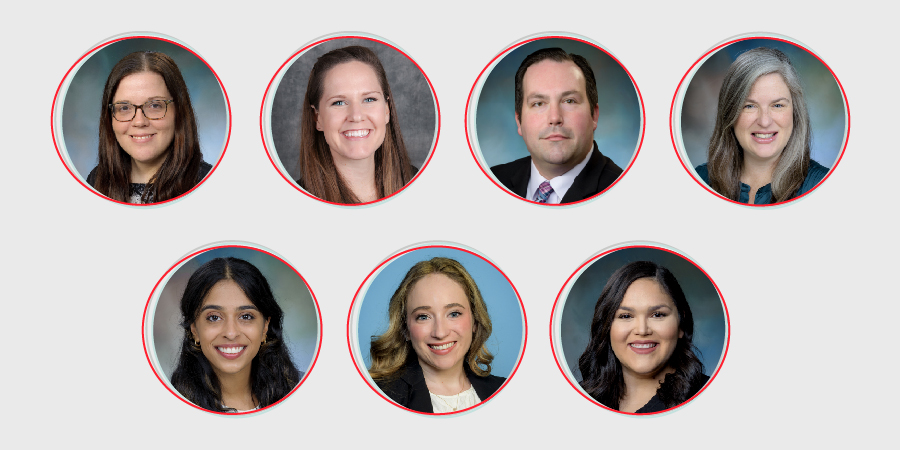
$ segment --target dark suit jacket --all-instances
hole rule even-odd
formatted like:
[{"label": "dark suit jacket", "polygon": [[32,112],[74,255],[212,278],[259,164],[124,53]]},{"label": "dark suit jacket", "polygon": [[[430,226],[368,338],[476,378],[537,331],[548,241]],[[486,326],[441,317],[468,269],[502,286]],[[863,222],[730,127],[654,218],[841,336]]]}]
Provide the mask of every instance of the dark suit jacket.
[{"label": "dark suit jacket", "polygon": [[[623,172],[614,162],[599,151],[595,141],[589,160],[582,171],[575,179],[572,185],[561,200],[561,203],[569,203],[584,200],[594,196],[611,186]],[[503,164],[491,167],[494,176],[508,189],[519,196],[525,198],[531,171],[531,156]]]},{"label": "dark suit jacket", "polygon": [[[403,372],[398,378],[385,382],[375,380],[379,388],[390,398],[402,406],[415,411],[430,413],[434,412],[422,369],[417,359],[414,357],[409,359]],[[482,402],[486,400],[502,386],[506,378],[490,375],[482,377],[475,374],[465,367],[466,375]]]}]

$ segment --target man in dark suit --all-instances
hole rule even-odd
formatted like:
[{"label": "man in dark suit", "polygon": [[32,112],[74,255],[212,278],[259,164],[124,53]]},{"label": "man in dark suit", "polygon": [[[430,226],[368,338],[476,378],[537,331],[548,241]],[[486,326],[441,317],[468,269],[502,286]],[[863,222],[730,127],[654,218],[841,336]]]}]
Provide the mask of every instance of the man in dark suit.
[{"label": "man in dark suit", "polygon": [[570,54],[559,48],[540,49],[526,57],[518,69],[515,78],[515,115],[519,134],[524,140],[530,156],[490,168],[495,177],[512,192],[526,199],[541,203],[569,203],[584,200],[599,194],[613,184],[624,171],[600,152],[592,138],[599,116],[598,97],[595,77],[586,59],[578,55]]}]

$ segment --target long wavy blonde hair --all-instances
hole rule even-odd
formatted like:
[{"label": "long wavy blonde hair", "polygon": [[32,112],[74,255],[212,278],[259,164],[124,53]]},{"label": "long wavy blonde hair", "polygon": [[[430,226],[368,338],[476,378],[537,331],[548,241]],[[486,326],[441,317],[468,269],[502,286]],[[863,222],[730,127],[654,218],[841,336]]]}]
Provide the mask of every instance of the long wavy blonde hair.
[{"label": "long wavy blonde hair", "polygon": [[442,257],[436,257],[432,259],[418,262],[410,269],[391,298],[388,311],[390,323],[387,332],[372,339],[370,350],[372,362],[369,374],[375,380],[390,380],[400,375],[409,357],[414,357],[414,352],[407,338],[409,334],[406,319],[407,300],[410,292],[416,283],[429,274],[438,273],[446,276],[460,285],[469,301],[475,324],[471,345],[466,354],[466,362],[470,370],[480,376],[490,375],[493,356],[486,348],[485,343],[492,333],[492,326],[485,302],[474,280],[462,265],[455,260]]}]

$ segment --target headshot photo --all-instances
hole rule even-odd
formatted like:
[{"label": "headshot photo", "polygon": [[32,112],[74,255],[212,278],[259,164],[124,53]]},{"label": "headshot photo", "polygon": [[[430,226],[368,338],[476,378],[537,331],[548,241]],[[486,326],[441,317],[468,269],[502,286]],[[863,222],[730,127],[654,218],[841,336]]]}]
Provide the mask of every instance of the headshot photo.
[{"label": "headshot photo", "polygon": [[718,371],[726,353],[729,335],[727,310],[718,289],[702,269],[680,254],[663,248],[636,245],[616,249],[593,258],[571,277],[554,306],[552,328],[553,351],[560,369],[571,385],[584,397],[610,410],[631,414],[654,414],[677,408],[692,400],[707,386]]},{"label": "headshot photo", "polygon": [[184,195],[200,184],[212,171],[225,151],[230,127],[230,112],[225,92],[215,72],[197,53],[170,38],[136,36],[116,38],[88,52],[69,71],[61,84],[54,103],[54,137],[58,153],[70,172],[80,183],[107,198],[119,203],[143,205],[167,202]]},{"label": "headshot photo", "polygon": [[616,58],[603,48],[583,38],[546,37],[527,40],[509,48],[491,62],[475,83],[467,110],[467,134],[472,151],[483,172],[498,186],[528,201],[541,204],[571,204],[594,198],[607,190],[627,172],[639,150],[644,128],[642,99],[632,77]]},{"label": "headshot photo", "polygon": [[826,178],[842,156],[849,130],[849,108],[841,87],[834,73],[818,56],[786,38],[739,38],[720,46],[708,53],[691,68],[679,87],[673,119],[672,126],[676,128],[676,147],[683,164],[702,186],[726,199],[739,204],[770,205],[794,200],[813,190]]},{"label": "headshot photo", "polygon": [[368,204],[390,197],[408,186],[427,163],[437,143],[439,127],[437,98],[428,78],[412,58],[385,41],[364,37],[333,37],[312,44],[295,53],[280,69],[267,89],[262,116],[263,139],[272,162],[286,180],[312,197],[334,204]]},{"label": "headshot photo", "polygon": [[451,414],[472,409],[493,398],[505,385],[517,369],[525,343],[526,334],[524,310],[515,288],[502,272],[490,262],[467,250],[443,246],[428,246],[407,251],[393,257],[370,274],[354,301],[348,333],[358,371],[373,390],[396,405],[413,412],[429,414]]},{"label": "headshot photo", "polygon": [[321,342],[320,313],[315,299],[304,279],[286,262],[264,250],[246,246],[231,245],[210,248],[193,254],[179,262],[163,276],[150,298],[144,320],[144,344],[148,359],[157,377],[169,391],[187,403],[209,412],[227,414],[254,413],[279,403],[299,387],[314,365]]}]

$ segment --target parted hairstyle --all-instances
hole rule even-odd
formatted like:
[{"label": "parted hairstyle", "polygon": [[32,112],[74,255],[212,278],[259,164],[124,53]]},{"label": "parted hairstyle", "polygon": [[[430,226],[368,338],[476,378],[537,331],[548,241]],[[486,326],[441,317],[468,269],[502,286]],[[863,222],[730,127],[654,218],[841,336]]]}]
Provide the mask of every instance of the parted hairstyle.
[{"label": "parted hairstyle", "polygon": [[649,261],[637,261],[625,265],[614,272],[603,289],[596,305],[590,329],[590,340],[584,352],[579,359],[579,367],[583,380],[580,385],[594,399],[607,407],[618,410],[620,400],[624,398],[626,391],[621,364],[614,354],[610,341],[611,326],[628,288],[637,280],[647,278],[655,280],[666,294],[670,296],[675,304],[679,319],[679,326],[684,335],[679,340],[667,365],[676,371],[666,375],[656,394],[668,409],[688,400],[691,393],[697,391],[705,380],[703,364],[694,352],[699,352],[692,342],[694,329],[693,316],[683,291],[672,273],[664,267]]},{"label": "parted hairstyle", "polygon": [[473,278],[459,262],[450,258],[436,257],[432,259],[418,262],[409,270],[390,300],[388,312],[389,318],[389,329],[380,336],[373,336],[370,349],[372,363],[368,373],[375,381],[389,381],[401,375],[408,358],[417,358],[408,340],[409,332],[407,325],[407,303],[409,294],[417,282],[429,274],[440,274],[446,276],[460,285],[468,298],[474,321],[473,337],[465,358],[467,367],[478,376],[490,375],[493,356],[484,345],[492,333],[492,326],[485,302]]},{"label": "parted hairstyle", "polygon": [[264,408],[284,398],[300,382],[301,374],[293,363],[283,338],[283,312],[277,303],[266,279],[256,267],[248,262],[234,257],[214,259],[202,265],[190,277],[181,300],[182,319],[180,324],[184,331],[179,359],[171,380],[172,384],[186,399],[207,410],[219,412],[237,412],[232,408],[225,408],[222,402],[220,383],[210,363],[199,346],[195,346],[190,326],[197,320],[203,301],[214,286],[224,280],[233,280],[269,323],[265,340],[251,364],[250,389],[260,408]]},{"label": "parted hairstyle", "polygon": [[515,76],[515,111],[517,116],[521,117],[524,98],[523,85],[523,81],[526,71],[530,66],[545,60],[552,60],[558,62],[564,62],[569,61],[578,66],[585,78],[587,100],[589,101],[592,117],[598,105],[598,94],[595,76],[591,67],[587,60],[583,57],[579,55],[565,52],[562,48],[545,48],[536,51],[527,56],[520,65]]},{"label": "parted hairstyle", "polygon": [[107,79],[102,98],[99,125],[99,162],[95,171],[96,177],[94,188],[102,194],[114,200],[127,202],[131,194],[131,175],[132,159],[119,145],[112,127],[111,104],[122,79],[133,74],[145,72],[158,73],[162,78],[174,101],[167,106],[169,114],[175,113],[175,131],[173,139],[166,152],[166,158],[156,173],[151,178],[141,197],[141,203],[162,202],[184,194],[196,185],[202,159],[196,121],[187,87],[180,71],[175,62],[166,54],[153,51],[138,51],[127,55],[114,66]]},{"label": "parted hairstyle", "polygon": [[359,199],[346,184],[335,166],[331,152],[323,132],[316,130],[316,119],[324,89],[324,82],[330,70],[340,64],[356,61],[361,62],[372,68],[376,75],[389,109],[390,118],[382,145],[375,153],[375,183],[379,198],[389,196],[400,190],[411,180],[413,175],[399,123],[399,119],[384,68],[374,51],[362,46],[349,46],[330,51],[319,58],[311,70],[301,113],[301,135],[299,167],[301,186],[311,194],[326,201],[338,203],[360,203]]},{"label": "parted hairstyle", "polygon": [[744,152],[734,133],[734,127],[742,112],[744,104],[754,83],[762,76],[775,73],[780,75],[790,91],[791,97],[793,128],[791,135],[775,167],[771,182],[773,203],[785,201],[794,196],[801,186],[809,170],[811,134],[809,114],[800,79],[788,56],[776,49],[761,47],[743,52],[729,67],[719,93],[715,127],[708,146],[708,168],[710,187],[721,195],[732,200],[738,200],[740,192],[740,179],[743,167]]}]

